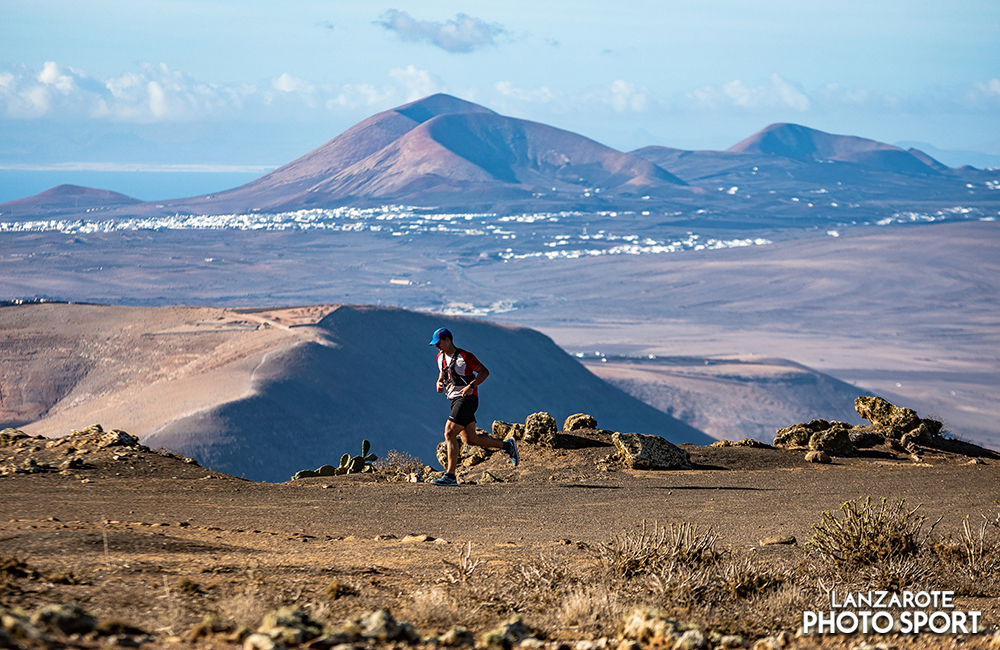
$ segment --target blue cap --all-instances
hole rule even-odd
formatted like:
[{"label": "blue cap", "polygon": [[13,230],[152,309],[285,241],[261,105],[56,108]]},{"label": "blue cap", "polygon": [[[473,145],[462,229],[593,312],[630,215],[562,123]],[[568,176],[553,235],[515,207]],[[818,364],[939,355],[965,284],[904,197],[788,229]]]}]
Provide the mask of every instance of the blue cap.
[{"label": "blue cap", "polygon": [[441,339],[446,338],[453,338],[452,333],[446,328],[438,328],[433,334],[432,339],[428,345],[435,345],[440,342]]}]

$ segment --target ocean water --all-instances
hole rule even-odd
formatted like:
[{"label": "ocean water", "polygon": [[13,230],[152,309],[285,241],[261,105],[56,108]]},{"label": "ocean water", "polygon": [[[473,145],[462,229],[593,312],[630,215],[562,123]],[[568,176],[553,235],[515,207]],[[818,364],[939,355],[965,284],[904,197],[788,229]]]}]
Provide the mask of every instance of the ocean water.
[{"label": "ocean water", "polygon": [[263,172],[189,172],[57,171],[29,171],[0,169],[0,203],[27,197],[62,184],[69,184],[114,191],[144,201],[150,201],[189,197],[226,190],[244,184],[262,176]]}]

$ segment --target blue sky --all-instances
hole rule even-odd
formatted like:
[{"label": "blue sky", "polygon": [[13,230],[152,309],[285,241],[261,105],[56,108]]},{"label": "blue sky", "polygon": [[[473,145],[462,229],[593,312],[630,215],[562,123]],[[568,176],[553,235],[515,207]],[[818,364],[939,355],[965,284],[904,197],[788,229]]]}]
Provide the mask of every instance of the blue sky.
[{"label": "blue sky", "polygon": [[864,136],[887,142],[924,142],[943,150],[1000,155],[1000,9],[995,0],[806,0],[658,0],[653,2],[537,1],[490,2],[466,1],[361,3],[337,1],[175,0],[113,1],[1,0],[0,15],[0,171],[82,170],[258,173],[294,159],[372,114],[440,90],[478,102],[502,113],[568,128],[625,151],[652,143],[683,148],[723,149],[773,122],[795,122],[830,132]]}]

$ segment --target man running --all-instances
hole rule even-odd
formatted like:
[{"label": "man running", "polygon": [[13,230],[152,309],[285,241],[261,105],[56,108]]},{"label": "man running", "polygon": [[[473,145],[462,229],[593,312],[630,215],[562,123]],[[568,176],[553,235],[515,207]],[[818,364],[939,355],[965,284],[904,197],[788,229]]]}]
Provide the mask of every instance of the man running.
[{"label": "man running", "polygon": [[457,485],[456,472],[460,449],[459,436],[467,444],[488,448],[501,449],[509,455],[512,465],[517,466],[520,461],[514,437],[502,441],[487,435],[479,435],[476,431],[475,413],[478,407],[478,386],[484,382],[489,375],[489,371],[472,353],[458,348],[454,345],[452,333],[447,328],[439,328],[434,333],[429,344],[438,348],[437,363],[439,374],[436,385],[437,392],[446,394],[451,403],[451,413],[445,426],[445,439],[447,444],[448,464],[446,474],[430,482],[436,485]]}]

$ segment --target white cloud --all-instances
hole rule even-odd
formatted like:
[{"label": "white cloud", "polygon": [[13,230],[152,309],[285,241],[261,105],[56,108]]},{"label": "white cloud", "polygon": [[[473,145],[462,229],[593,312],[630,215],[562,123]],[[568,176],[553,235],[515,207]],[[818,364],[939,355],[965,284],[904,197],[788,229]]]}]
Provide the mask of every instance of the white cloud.
[{"label": "white cloud", "polygon": [[806,95],[777,74],[772,74],[769,80],[769,84],[750,87],[739,80],[732,81],[719,88],[707,86],[691,91],[687,96],[701,106],[714,109],[729,106],[735,106],[747,109],[770,108],[789,108],[802,112],[809,110],[812,103]]},{"label": "white cloud", "polygon": [[434,76],[413,66],[390,71],[390,77],[395,81],[382,87],[364,83],[326,86],[285,73],[258,86],[253,84],[220,85],[200,81],[163,63],[139,65],[139,69],[100,79],[92,78],[79,71],[50,61],[38,68],[22,65],[0,72],[0,118],[25,119],[89,119],[141,123],[200,120],[229,120],[242,113],[244,118],[279,114],[284,118],[297,114],[334,110],[342,111],[387,104],[403,95],[414,98],[435,92],[441,84]]},{"label": "white cloud", "polygon": [[378,88],[370,84],[347,84],[340,88],[339,93],[327,100],[326,107],[330,109],[338,107],[352,108],[367,107],[382,103],[392,98],[395,94],[395,88]]},{"label": "white cloud", "polygon": [[837,103],[858,106],[863,106],[869,103],[873,98],[873,94],[866,89],[862,88],[848,89],[841,88],[839,84],[835,83],[828,83],[819,90],[817,98],[827,103]]},{"label": "white cloud", "polygon": [[610,103],[612,107],[616,112],[621,113],[628,111],[639,113],[645,112],[649,106],[649,99],[645,90],[637,90],[634,84],[619,79],[613,82],[609,88],[610,94]]},{"label": "white cloud", "polygon": [[460,13],[452,20],[441,22],[416,20],[406,12],[394,9],[390,9],[375,23],[397,34],[404,40],[430,43],[446,51],[454,53],[467,53],[485,47],[495,45],[495,38],[507,32],[502,26],[496,23],[488,23],[484,20]]},{"label": "white cloud", "polygon": [[0,170],[35,171],[77,171],[100,172],[188,172],[211,173],[266,173],[273,170],[274,166],[266,165],[238,165],[216,164],[160,164],[138,163],[80,162],[68,162],[48,164],[12,164],[0,163]]},{"label": "white cloud", "polygon": [[985,97],[1000,97],[1000,79],[994,78],[985,83],[977,83],[973,84],[973,91]]},{"label": "white cloud", "polygon": [[533,89],[525,89],[517,87],[510,81],[501,81],[494,84],[494,89],[502,96],[520,101],[534,103],[549,103],[559,99],[562,95],[561,91],[554,90],[546,86]]},{"label": "white cloud", "polygon": [[38,81],[47,86],[51,86],[58,90],[64,94],[68,94],[74,90],[74,82],[73,77],[64,73],[55,62],[46,62],[37,77]]},{"label": "white cloud", "polygon": [[167,107],[166,96],[161,85],[155,81],[151,81],[147,84],[149,108],[152,115],[158,118],[167,115],[168,110]]},{"label": "white cloud", "polygon": [[272,80],[272,86],[279,91],[287,93],[311,93],[315,92],[315,88],[305,80],[296,78],[291,76],[287,73],[283,73],[279,78]]},{"label": "white cloud", "polygon": [[441,85],[435,77],[427,71],[419,69],[411,64],[405,68],[396,68],[389,71],[390,77],[404,87],[407,103],[441,91]]}]

